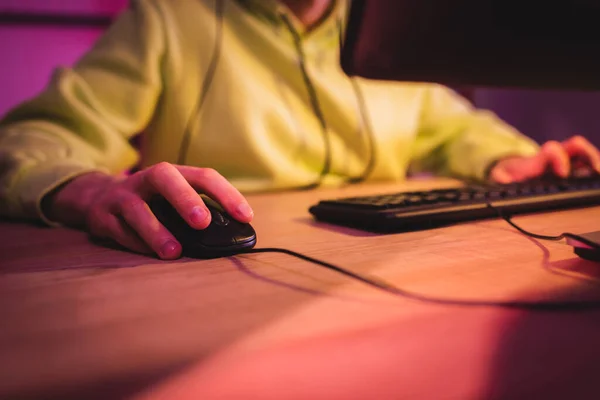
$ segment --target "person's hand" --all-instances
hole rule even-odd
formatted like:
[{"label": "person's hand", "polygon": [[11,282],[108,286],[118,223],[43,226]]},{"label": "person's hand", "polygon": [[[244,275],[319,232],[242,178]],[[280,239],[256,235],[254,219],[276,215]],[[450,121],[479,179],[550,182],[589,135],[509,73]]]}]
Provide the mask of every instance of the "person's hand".
[{"label": "person's hand", "polygon": [[126,177],[117,178],[99,173],[91,173],[79,176],[53,194],[45,203],[45,209],[49,218],[68,225],[83,225],[94,236],[111,239],[131,250],[142,253],[156,253],[161,259],[175,259],[181,255],[181,246],[172,234],[162,225],[151,211],[147,202],[153,195],[161,195],[168,200],[191,227],[198,229],[205,229],[210,223],[210,213],[195,189],[205,193],[223,206],[230,215],[242,222],[250,222],[253,216],[253,212],[246,200],[225,178],[212,169],[173,165],[168,163],[160,163]]},{"label": "person's hand", "polygon": [[499,183],[511,183],[539,177],[548,171],[560,177],[568,177],[574,169],[587,167],[600,174],[600,151],[586,139],[580,136],[575,136],[563,142],[551,141],[546,142],[535,156],[529,157],[512,157],[501,160],[491,169],[489,177],[493,181]]}]

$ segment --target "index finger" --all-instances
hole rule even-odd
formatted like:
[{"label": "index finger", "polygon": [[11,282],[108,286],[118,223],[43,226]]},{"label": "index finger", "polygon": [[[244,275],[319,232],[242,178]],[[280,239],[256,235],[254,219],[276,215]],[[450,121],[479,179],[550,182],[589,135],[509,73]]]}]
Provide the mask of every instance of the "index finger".
[{"label": "index finger", "polygon": [[541,158],[545,165],[550,164],[553,172],[562,177],[567,177],[570,172],[570,163],[569,156],[566,151],[561,145],[561,144],[555,141],[549,141],[542,145],[541,150],[536,157]]},{"label": "index finger", "polygon": [[175,166],[167,163],[161,163],[152,167],[145,172],[145,180],[151,185],[155,192],[163,196],[177,211],[190,226],[197,229],[205,229],[210,223],[210,213],[206,206],[197,192]]},{"label": "index finger", "polygon": [[239,221],[244,222],[249,222],[252,220],[254,213],[244,196],[223,176],[213,169],[207,168],[199,168],[187,166],[177,166],[183,177],[194,187],[201,190],[214,200],[221,204],[226,211]]}]

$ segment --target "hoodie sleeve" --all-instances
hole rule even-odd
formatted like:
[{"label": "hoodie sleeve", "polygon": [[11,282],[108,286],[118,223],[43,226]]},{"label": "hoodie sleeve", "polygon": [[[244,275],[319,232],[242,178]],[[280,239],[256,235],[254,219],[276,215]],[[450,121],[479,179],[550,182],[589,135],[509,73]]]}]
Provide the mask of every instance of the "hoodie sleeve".
[{"label": "hoodie sleeve", "polygon": [[115,173],[131,168],[138,161],[138,153],[129,143],[129,139],[143,130],[151,119],[162,90],[161,61],[165,48],[160,16],[151,0],[134,0],[90,50],[71,68],[58,68],[41,94],[10,111],[0,122],[0,215],[13,218],[49,221],[42,215],[40,203],[45,194],[75,176],[92,171]]},{"label": "hoodie sleeve", "polygon": [[432,85],[426,89],[420,126],[413,154],[412,167],[415,172],[425,171],[462,178],[485,180],[487,173],[494,162],[509,156],[532,156],[538,152],[539,146],[531,139],[523,135],[488,111],[475,109],[468,101],[447,87],[436,85]]}]

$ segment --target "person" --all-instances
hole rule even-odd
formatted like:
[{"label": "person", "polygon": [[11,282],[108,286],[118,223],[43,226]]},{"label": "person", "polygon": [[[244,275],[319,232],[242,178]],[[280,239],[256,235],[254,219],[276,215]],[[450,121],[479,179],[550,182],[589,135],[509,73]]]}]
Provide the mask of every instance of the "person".
[{"label": "person", "polygon": [[[0,208],[4,216],[86,229],[95,236],[110,238],[129,249],[169,259],[180,257],[181,245],[153,215],[146,202],[152,195],[163,195],[192,227],[203,230],[210,222],[210,215],[197,192],[202,191],[217,200],[235,219],[250,223],[254,213],[242,193],[336,185],[369,180],[402,181],[411,172],[430,171],[440,175],[507,182],[541,175],[549,165],[557,175],[568,176],[573,158],[581,158],[590,166],[600,171],[600,152],[580,135],[560,143],[550,142],[540,146],[486,110],[478,110],[452,90],[437,84],[374,81],[345,76],[338,59],[350,0],[134,0],[94,46],[72,68],[58,68],[41,94],[10,111],[0,123]],[[130,139],[143,132],[139,151],[131,145]]]}]

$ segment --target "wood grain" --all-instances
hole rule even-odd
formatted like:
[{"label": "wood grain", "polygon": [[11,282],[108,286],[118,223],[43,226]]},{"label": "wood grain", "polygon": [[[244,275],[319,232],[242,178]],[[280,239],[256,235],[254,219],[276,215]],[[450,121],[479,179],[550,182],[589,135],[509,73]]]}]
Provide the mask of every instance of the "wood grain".
[{"label": "wood grain", "polygon": [[[490,307],[457,307],[385,293],[326,269],[280,254],[254,254],[214,260],[183,259],[167,262],[93,244],[83,232],[4,222],[0,226],[0,398],[48,397],[65,398],[122,398],[167,381],[166,391],[187,386],[196,397],[239,388],[246,398],[268,392],[276,398],[317,398],[308,385],[290,394],[283,365],[293,365],[303,379],[330,384],[337,380],[323,368],[347,369],[347,376],[369,375],[373,386],[317,386],[323,398],[361,398],[364,392],[397,398],[520,398],[545,390],[551,395],[597,390],[592,374],[599,351],[600,314],[596,312],[566,313],[537,313]],[[412,180],[400,186],[372,185],[294,193],[253,195],[248,198],[257,214],[253,223],[258,235],[258,247],[283,247],[326,260],[358,273],[382,279],[412,293],[436,300],[447,298],[474,301],[600,299],[600,265],[578,259],[564,243],[543,243],[527,238],[497,219],[420,232],[380,235],[314,222],[307,209],[321,198],[457,185],[449,180]],[[599,229],[600,207],[516,217],[517,223],[537,233],[584,232]],[[253,377],[251,389],[246,385],[253,370],[265,372]],[[414,367],[389,370],[390,362]],[[361,370],[361,359],[374,362]],[[191,380],[201,388],[182,384]]]}]

